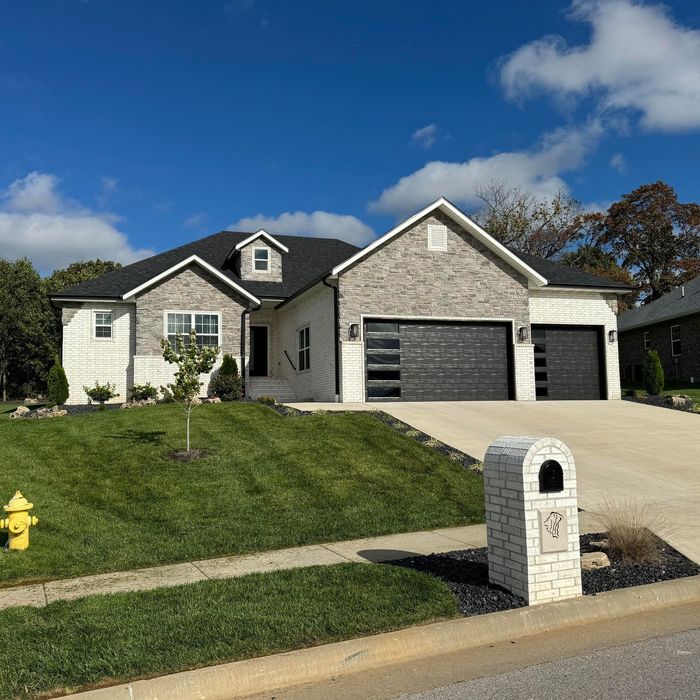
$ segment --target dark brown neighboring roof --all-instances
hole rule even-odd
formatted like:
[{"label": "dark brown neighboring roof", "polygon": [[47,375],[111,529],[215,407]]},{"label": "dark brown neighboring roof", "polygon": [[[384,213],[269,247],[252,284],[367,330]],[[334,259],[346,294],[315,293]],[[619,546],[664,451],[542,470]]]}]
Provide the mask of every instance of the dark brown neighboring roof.
[{"label": "dark brown neighboring roof", "polygon": [[700,276],[680,286],[653,302],[631,309],[618,317],[618,330],[621,332],[693,314],[700,313]]}]

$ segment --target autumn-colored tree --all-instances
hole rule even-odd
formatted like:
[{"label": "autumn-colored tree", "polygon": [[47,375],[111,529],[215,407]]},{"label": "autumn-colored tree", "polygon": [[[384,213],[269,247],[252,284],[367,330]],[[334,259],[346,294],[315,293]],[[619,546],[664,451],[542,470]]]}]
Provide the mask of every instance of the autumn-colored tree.
[{"label": "autumn-colored tree", "polygon": [[[561,260],[562,264],[579,268],[585,272],[636,288],[636,282],[630,273],[619,265],[612,254],[591,243],[586,243],[576,250],[566,254]],[[638,297],[638,290],[624,295],[618,295],[618,313],[622,313],[635,305]]]},{"label": "autumn-colored tree", "polygon": [[507,247],[542,258],[555,260],[581,240],[586,230],[585,214],[579,202],[563,191],[559,191],[553,197],[540,199],[498,180],[493,180],[475,192],[483,204],[471,215],[484,229]]},{"label": "autumn-colored tree", "polygon": [[598,243],[611,254],[619,265],[630,273],[642,290],[644,303],[654,301],[674,288],[700,274],[700,205],[693,203],[680,203],[674,188],[659,180],[654,183],[643,185],[622,197],[620,201],[611,205],[601,222]]}]

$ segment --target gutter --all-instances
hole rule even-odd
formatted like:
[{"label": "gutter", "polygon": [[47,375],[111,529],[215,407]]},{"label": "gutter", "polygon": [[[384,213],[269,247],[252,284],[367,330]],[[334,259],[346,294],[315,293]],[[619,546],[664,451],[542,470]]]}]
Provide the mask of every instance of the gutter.
[{"label": "gutter", "polygon": [[251,311],[260,309],[262,305],[260,303],[256,309],[245,308],[241,314],[240,339],[241,377],[242,376],[244,380],[245,393],[247,397],[247,386],[248,382],[247,367],[245,360],[246,334],[246,316],[250,315]]},{"label": "gutter", "polygon": [[327,287],[333,289],[334,299],[334,361],[335,383],[335,401],[339,403],[340,387],[339,347],[340,339],[339,314],[339,291],[337,286],[327,283],[327,277],[322,279],[323,284]]}]

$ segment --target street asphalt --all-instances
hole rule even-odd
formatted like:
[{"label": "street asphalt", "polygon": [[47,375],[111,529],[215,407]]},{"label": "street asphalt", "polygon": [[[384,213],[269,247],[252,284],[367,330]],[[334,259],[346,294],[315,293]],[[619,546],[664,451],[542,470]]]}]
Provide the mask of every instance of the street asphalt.
[{"label": "street asphalt", "polygon": [[402,700],[503,700],[507,698],[517,699],[560,700],[630,698],[689,700],[698,698],[700,691],[700,630],[696,629],[542,664],[415,694],[401,696]]}]

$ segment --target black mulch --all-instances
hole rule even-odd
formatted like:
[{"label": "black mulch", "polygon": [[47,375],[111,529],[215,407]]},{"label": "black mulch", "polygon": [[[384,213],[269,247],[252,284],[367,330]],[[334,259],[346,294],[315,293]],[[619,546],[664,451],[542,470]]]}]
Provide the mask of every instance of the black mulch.
[{"label": "black mulch", "polygon": [[655,406],[680,411],[691,413],[695,413],[694,406],[679,406],[666,403],[665,398],[667,397],[659,396],[638,396],[634,397],[630,396],[624,396],[623,400]]},{"label": "black mulch", "polygon": [[[526,606],[523,599],[498,586],[488,583],[487,548],[479,548],[407,558],[387,563],[393,565],[409,568],[433,575],[445,582],[455,596],[460,611],[465,617],[507,610]],[[700,574],[700,567],[665,543],[660,541],[660,559],[658,563],[639,565],[626,565],[611,559],[611,567],[582,572],[583,593],[589,595],[612,590]],[[599,551],[601,546],[591,547],[590,542],[605,539],[605,533],[581,535],[580,542],[582,552]]]},{"label": "black mulch", "polygon": [[103,406],[93,404],[77,405],[66,405],[59,407],[67,411],[69,416],[83,415],[103,410],[112,410],[119,409],[122,404],[120,403],[110,403]]}]

